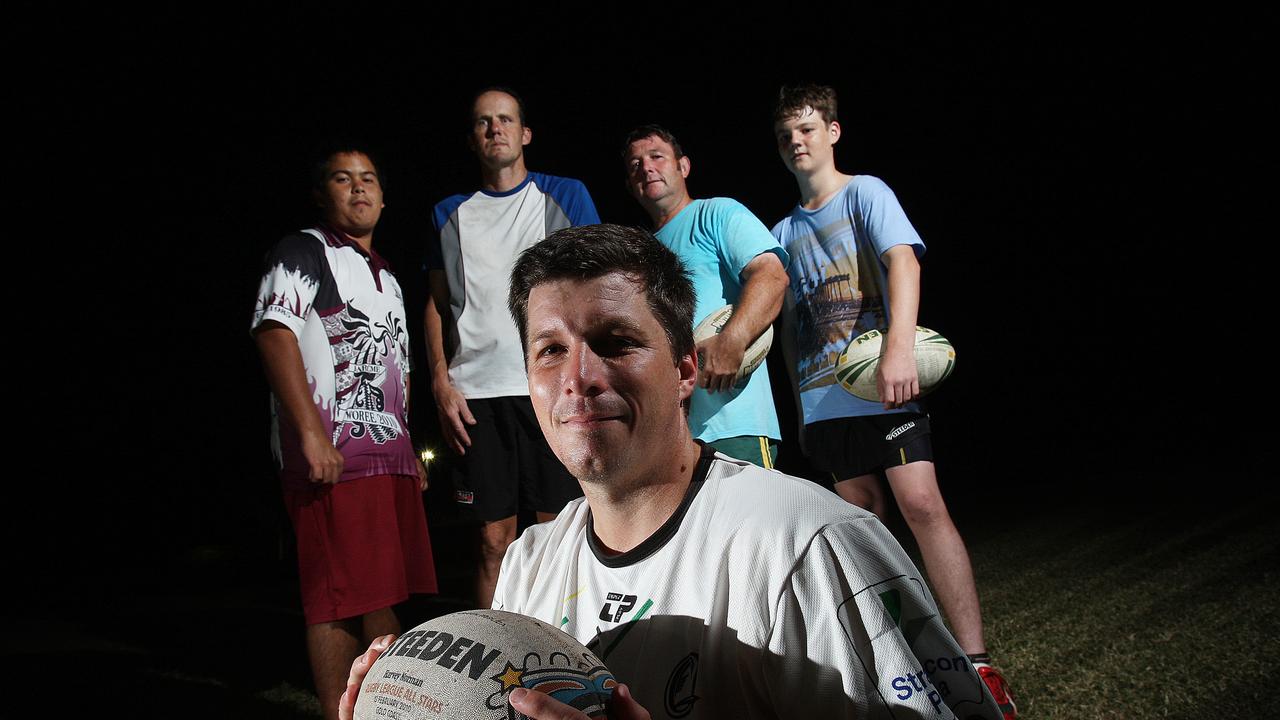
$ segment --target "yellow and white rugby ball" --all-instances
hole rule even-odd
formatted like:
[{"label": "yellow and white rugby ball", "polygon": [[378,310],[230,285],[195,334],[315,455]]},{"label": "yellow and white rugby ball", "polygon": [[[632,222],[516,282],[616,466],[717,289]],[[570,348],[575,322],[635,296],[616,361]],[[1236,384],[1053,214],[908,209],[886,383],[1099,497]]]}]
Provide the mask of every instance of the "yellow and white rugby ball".
[{"label": "yellow and white rugby ball", "polygon": [[[771,347],[773,336],[773,328],[770,324],[745,350],[742,362],[734,380],[735,384],[741,382],[761,365],[766,358]],[[695,344],[720,333],[733,314],[733,305],[726,305],[711,313],[696,325],[693,332]],[[699,368],[702,368],[702,357],[699,355]]]},{"label": "yellow and white rugby ball", "polygon": [[[879,330],[870,330],[854,338],[838,358],[835,373],[836,379],[845,390],[862,399],[877,402],[881,400],[877,385],[878,366],[884,349],[883,345],[884,333]],[[952,372],[955,364],[956,352],[949,340],[932,330],[917,325],[914,352],[921,395],[934,391]]]}]

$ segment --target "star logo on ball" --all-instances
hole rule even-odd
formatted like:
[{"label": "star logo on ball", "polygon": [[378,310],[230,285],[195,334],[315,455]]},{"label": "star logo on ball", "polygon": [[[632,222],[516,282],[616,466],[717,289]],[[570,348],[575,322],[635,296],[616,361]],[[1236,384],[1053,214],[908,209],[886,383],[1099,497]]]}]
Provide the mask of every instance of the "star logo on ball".
[{"label": "star logo on ball", "polygon": [[519,687],[521,684],[524,668],[518,668],[514,666],[508,661],[503,671],[491,678],[501,684],[501,692],[505,692],[515,687]]}]

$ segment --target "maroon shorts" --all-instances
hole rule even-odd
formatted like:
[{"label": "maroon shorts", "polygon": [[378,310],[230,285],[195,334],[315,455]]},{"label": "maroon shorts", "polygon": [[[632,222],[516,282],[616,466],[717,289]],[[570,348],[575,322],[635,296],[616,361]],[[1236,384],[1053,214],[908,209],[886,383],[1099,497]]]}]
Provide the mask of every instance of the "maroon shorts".
[{"label": "maroon shorts", "polygon": [[305,621],[309,625],[355,617],[402,602],[412,593],[436,593],[437,587],[426,520],[417,478],[403,475],[379,475],[333,484],[315,484],[299,490],[284,489],[284,500],[296,533],[301,594]]}]

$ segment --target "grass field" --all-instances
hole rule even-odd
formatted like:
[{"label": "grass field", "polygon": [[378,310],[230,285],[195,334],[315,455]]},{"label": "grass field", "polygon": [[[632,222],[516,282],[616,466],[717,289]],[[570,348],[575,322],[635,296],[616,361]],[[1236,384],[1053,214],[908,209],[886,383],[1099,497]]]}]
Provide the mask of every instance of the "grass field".
[{"label": "grass field", "polygon": [[1001,532],[972,536],[971,549],[984,603],[988,637],[1018,695],[1020,709],[1027,718],[1107,719],[1236,717],[1268,712],[1273,673],[1280,664],[1280,525],[1273,500],[1209,497],[1201,508],[1191,503],[1137,503],[1125,509],[1076,510],[1066,514],[1047,510]]},{"label": "grass field", "polygon": [[[1268,712],[1272,674],[1280,664],[1280,524],[1271,497],[1213,497],[1203,502],[1135,499],[1117,504],[1106,499],[1006,500],[1025,510],[1003,523],[980,522],[964,507],[955,511],[972,555],[984,605],[989,645],[1014,687],[1024,719],[1190,718],[1248,716]],[[251,572],[239,561],[212,555],[166,575],[106,576],[40,599],[6,635],[4,655],[10,678],[24,678],[17,718],[35,714],[80,715],[101,703],[136,717],[301,718],[318,717],[318,706],[310,692],[295,586],[279,564]],[[406,619],[413,623],[462,607],[442,599],[409,606]]]}]

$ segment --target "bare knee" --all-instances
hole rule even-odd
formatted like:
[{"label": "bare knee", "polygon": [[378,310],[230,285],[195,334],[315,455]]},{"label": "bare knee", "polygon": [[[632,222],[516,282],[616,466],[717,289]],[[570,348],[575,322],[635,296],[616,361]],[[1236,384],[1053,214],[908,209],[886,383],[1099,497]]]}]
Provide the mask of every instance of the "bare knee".
[{"label": "bare knee", "polygon": [[903,492],[895,492],[895,497],[904,520],[912,527],[933,527],[943,523],[951,523],[949,513],[943,499],[939,493],[925,490],[911,490]]},{"label": "bare knee", "polygon": [[516,530],[515,517],[484,523],[480,532],[480,552],[482,558],[486,564],[500,563],[509,545],[515,540]]},{"label": "bare knee", "polygon": [[401,629],[398,617],[392,607],[385,607],[362,615],[362,640],[366,643],[370,643],[378,637],[388,634],[399,634]]},{"label": "bare knee", "polygon": [[874,476],[861,476],[835,483],[834,488],[837,494],[847,502],[870,511],[879,516],[883,516],[883,494],[880,488],[878,479]]},{"label": "bare knee", "polygon": [[887,478],[903,518],[917,535],[921,530],[944,529],[952,525],[951,520],[939,487],[933,463],[926,460],[886,469]]}]

